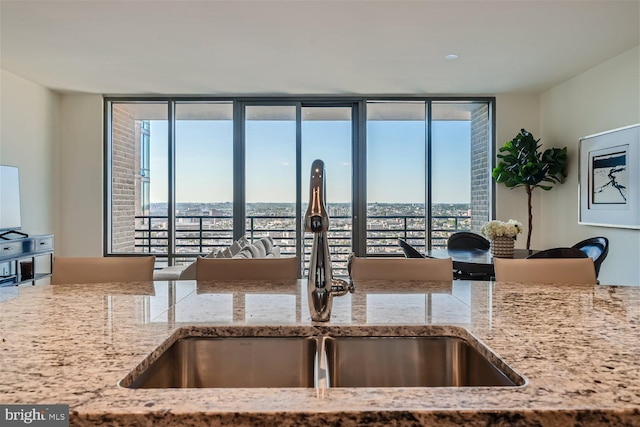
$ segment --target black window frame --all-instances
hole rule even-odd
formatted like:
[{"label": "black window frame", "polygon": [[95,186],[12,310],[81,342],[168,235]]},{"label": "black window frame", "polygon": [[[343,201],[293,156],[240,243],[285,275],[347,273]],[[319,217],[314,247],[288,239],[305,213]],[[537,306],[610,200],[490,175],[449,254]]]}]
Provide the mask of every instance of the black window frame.
[{"label": "black window frame", "polygon": [[[144,254],[132,253],[110,252],[112,195],[110,174],[112,154],[111,137],[111,103],[163,102],[167,103],[169,165],[173,165],[173,170],[168,170],[168,204],[175,207],[175,142],[174,127],[176,102],[233,102],[233,211],[233,239],[239,239],[245,232],[245,156],[244,113],[247,105],[295,105],[298,111],[296,119],[298,146],[300,138],[301,108],[305,106],[352,106],[353,110],[352,158],[353,162],[352,169],[352,234],[353,250],[357,256],[366,256],[367,223],[366,176],[367,172],[366,153],[366,115],[367,101],[424,101],[427,106],[427,172],[431,171],[431,104],[436,102],[487,103],[489,112],[489,142],[488,152],[490,169],[495,168],[496,138],[495,113],[496,109],[496,97],[403,95],[398,96],[381,95],[343,96],[285,96],[281,97],[265,96],[222,97],[214,96],[103,96],[103,144],[104,154],[103,199],[104,205],[103,228],[103,256],[138,256]],[[175,222],[170,207],[168,222],[169,223],[167,253],[153,253],[158,257],[167,259],[167,264],[171,266],[178,255],[172,242],[174,238]],[[426,235],[430,249],[432,234],[432,207],[430,182],[429,178],[425,196],[426,216]],[[490,219],[495,218],[495,182],[489,179],[489,205]],[[297,189],[299,195],[301,188],[301,174],[300,169],[297,174]],[[299,247],[302,239],[297,239]],[[300,247],[296,252],[300,255]]]}]

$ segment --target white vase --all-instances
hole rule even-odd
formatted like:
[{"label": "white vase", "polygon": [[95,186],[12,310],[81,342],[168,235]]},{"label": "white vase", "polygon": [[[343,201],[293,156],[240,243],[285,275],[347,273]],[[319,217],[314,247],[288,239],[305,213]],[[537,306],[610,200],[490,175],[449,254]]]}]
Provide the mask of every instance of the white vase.
[{"label": "white vase", "polygon": [[514,252],[514,247],[515,239],[511,237],[504,236],[500,236],[495,238],[491,242],[491,252],[494,257],[505,258],[513,258]]}]

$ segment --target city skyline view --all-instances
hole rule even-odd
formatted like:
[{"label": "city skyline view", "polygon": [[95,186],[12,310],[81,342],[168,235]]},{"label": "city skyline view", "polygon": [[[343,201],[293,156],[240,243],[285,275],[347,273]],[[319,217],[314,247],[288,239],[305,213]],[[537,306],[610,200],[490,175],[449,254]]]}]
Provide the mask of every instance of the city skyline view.
[{"label": "city skyline view", "polygon": [[[365,240],[368,254],[397,255],[403,253],[396,239],[403,238],[416,247],[425,248],[430,241],[433,247],[446,247],[448,236],[457,231],[467,231],[471,229],[471,208],[469,204],[437,204],[432,206],[431,233],[428,232],[425,204],[409,203],[371,203],[367,205],[366,234]],[[196,254],[205,254],[223,249],[233,241],[233,203],[197,203],[176,203],[175,224],[176,253],[181,254],[180,262],[190,262]],[[296,254],[297,230],[301,223],[296,220],[295,203],[256,203],[246,203],[244,234],[250,241],[265,236],[271,236],[284,255]],[[331,225],[328,234],[329,246],[338,270],[345,272],[347,258],[352,249],[353,220],[350,203],[331,203],[326,207]],[[136,238],[137,251],[162,253],[167,251],[166,238],[169,229],[167,203],[151,203],[149,216],[138,216],[139,223]],[[312,233],[303,232],[303,243],[304,263],[308,262]]]},{"label": "city skyline view", "polygon": [[[418,247],[424,247],[429,240],[434,247],[444,247],[451,232],[466,231],[471,229],[471,208],[469,204],[437,204],[432,206],[431,237],[427,237],[425,204],[401,203],[371,203],[367,205],[366,234],[367,253],[388,254],[402,253],[396,241],[402,237]],[[183,254],[202,253],[223,248],[232,240],[233,222],[233,203],[190,203],[176,203],[176,252]],[[246,203],[245,234],[250,240],[268,235],[272,237],[282,249],[284,254],[294,254],[296,245],[296,228],[295,203],[256,203]],[[336,255],[342,269],[351,250],[352,226],[351,207],[350,203],[332,203],[326,207],[332,224],[329,233],[331,254]],[[152,243],[153,247],[141,251],[162,252],[166,249],[164,240],[153,240],[167,235],[168,221],[167,202],[151,203],[149,217],[140,216],[148,225],[141,228],[136,240],[140,248]],[[305,242],[310,238],[310,233],[303,233]]]},{"label": "city skyline view", "polygon": [[[424,203],[425,187],[425,123],[421,121],[381,121],[368,123],[368,149],[367,198],[369,202],[392,203]],[[210,121],[178,120],[176,124],[176,201],[181,202],[201,202],[223,203],[233,201],[233,130],[230,121]],[[295,123],[287,121],[248,121],[246,131],[247,143],[246,156],[246,202],[295,202]],[[317,158],[324,159],[327,179],[327,202],[345,203],[351,201],[351,121],[307,121],[303,123],[302,164],[302,200],[307,199],[310,164]],[[466,121],[434,121],[432,128],[432,187],[434,203],[470,203],[470,165],[470,123]],[[150,120],[150,200],[157,203],[167,199],[167,121]]]},{"label": "city skyline view", "polygon": [[[207,216],[224,215],[233,216],[233,202],[176,202],[176,215],[182,215]],[[367,211],[375,214],[388,215],[417,215],[424,216],[425,210],[425,205],[421,203],[379,203],[375,202],[367,204]],[[286,212],[295,210],[295,203],[281,202],[252,202],[245,205],[247,215],[265,215],[266,211],[280,215]],[[471,210],[471,205],[467,203],[443,203],[432,205],[432,215],[458,215],[467,216]],[[150,206],[150,216],[167,216],[167,202],[152,202]],[[342,216],[351,212],[351,203],[328,203],[326,209],[336,211]],[[303,201],[302,205],[303,211],[307,204]],[[217,214],[210,213],[211,210],[217,211]]]}]

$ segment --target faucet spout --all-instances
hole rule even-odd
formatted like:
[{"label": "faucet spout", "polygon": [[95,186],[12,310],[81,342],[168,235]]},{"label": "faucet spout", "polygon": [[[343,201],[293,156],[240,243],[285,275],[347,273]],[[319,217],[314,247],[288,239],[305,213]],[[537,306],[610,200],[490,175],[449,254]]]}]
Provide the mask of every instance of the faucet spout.
[{"label": "faucet spout", "polygon": [[305,217],[305,231],[316,233],[325,232],[329,230],[329,218],[325,206],[326,202],[324,189],[325,185],[325,175],[324,162],[318,159],[313,162],[311,167],[310,186],[310,196],[309,203]]},{"label": "faucet spout", "polygon": [[313,242],[310,261],[308,279],[308,293],[310,313],[313,321],[327,322],[330,318],[333,296],[340,296],[353,291],[353,285],[343,280],[333,278],[327,233],[329,229],[329,217],[326,211],[325,194],[325,175],[324,162],[318,159],[313,162],[311,168],[310,191],[310,199],[305,218],[305,231],[313,233]]}]

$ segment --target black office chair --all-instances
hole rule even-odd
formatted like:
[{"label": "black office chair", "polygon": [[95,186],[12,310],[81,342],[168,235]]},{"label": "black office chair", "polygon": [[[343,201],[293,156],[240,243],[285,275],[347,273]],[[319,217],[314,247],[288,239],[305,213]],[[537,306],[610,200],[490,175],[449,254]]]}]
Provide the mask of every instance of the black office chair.
[{"label": "black office chair", "polygon": [[544,258],[586,258],[588,257],[585,252],[584,252],[579,249],[571,247],[560,247],[556,248],[552,248],[540,251],[528,256],[527,259]]},{"label": "black office chair", "polygon": [[[486,250],[490,249],[490,241],[478,234],[471,232],[456,232],[450,236],[447,242],[447,248],[450,250],[471,250],[475,249]],[[474,273],[461,270],[454,270],[454,278],[460,280],[481,280],[486,281],[491,280],[491,276],[483,273]]]},{"label": "black office chair", "polygon": [[581,241],[572,246],[584,252],[585,254],[593,259],[596,272],[596,277],[598,276],[600,267],[602,263],[608,254],[608,247],[609,243],[607,238],[603,237],[593,237]]},{"label": "black office chair", "polygon": [[404,253],[406,258],[425,258],[418,250],[404,240],[400,238],[398,238],[398,243],[399,245],[402,249]]},{"label": "black office chair", "polygon": [[452,234],[449,238],[447,242],[447,248],[457,250],[474,249],[489,250],[490,246],[490,241],[478,234],[471,232],[457,232]]}]

